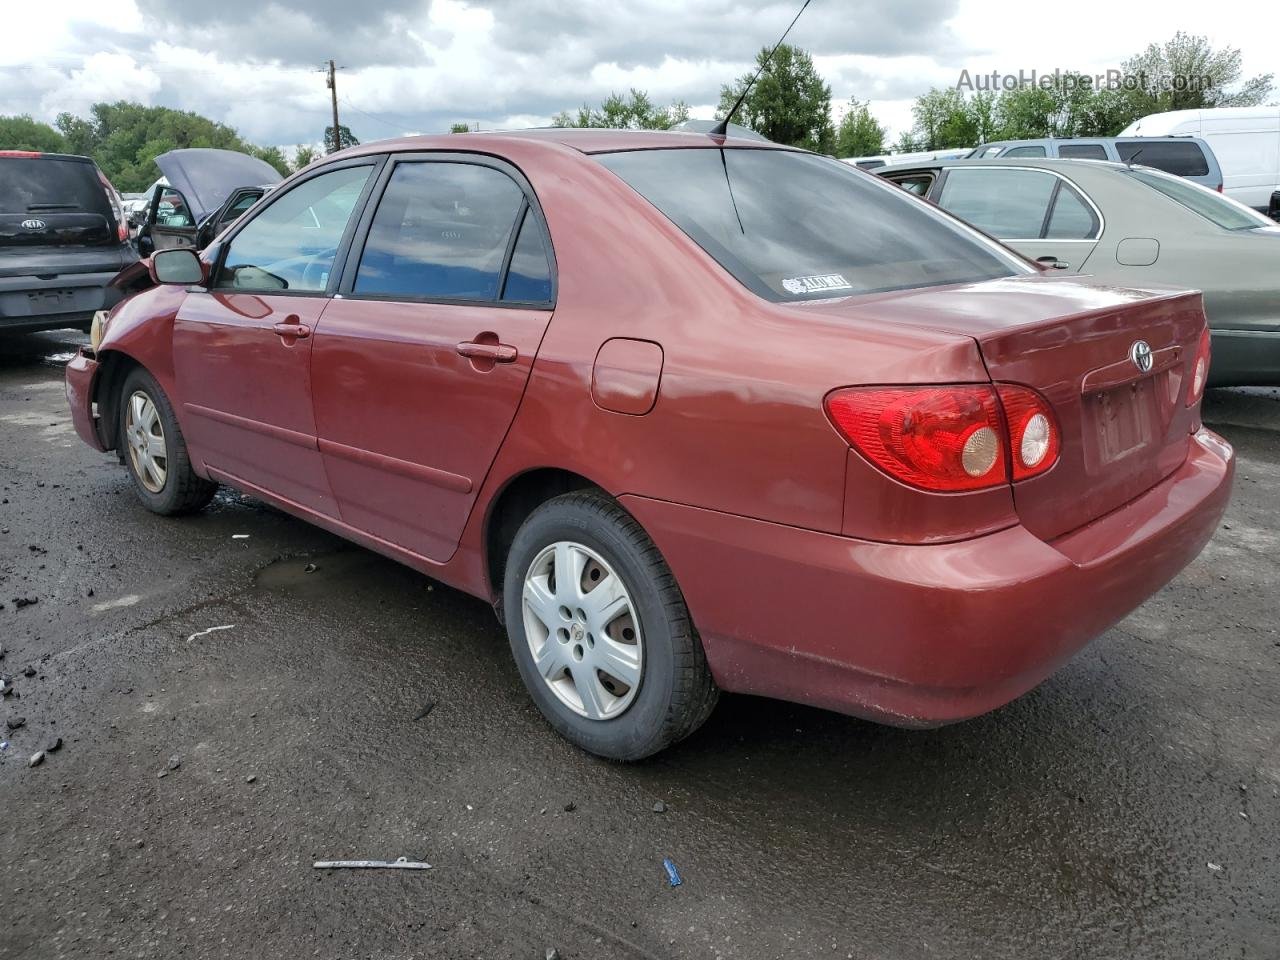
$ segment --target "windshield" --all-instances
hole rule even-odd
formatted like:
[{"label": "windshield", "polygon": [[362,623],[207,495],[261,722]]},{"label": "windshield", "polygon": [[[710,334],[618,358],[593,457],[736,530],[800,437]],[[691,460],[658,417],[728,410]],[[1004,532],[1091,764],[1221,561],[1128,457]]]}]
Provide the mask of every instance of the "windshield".
[{"label": "windshield", "polygon": [[1035,272],[1029,264],[950,217],[890,185],[833,160],[795,151],[740,149],[669,149],[601,154],[596,158],[652,203],[743,284],[762,297],[776,301],[804,300],[983,280]]},{"label": "windshield", "polygon": [[1241,230],[1275,226],[1273,222],[1244,205],[1199,185],[1174,176],[1143,169],[1129,169],[1125,171],[1136,180],[1161,193],[1220,227],[1229,230]]}]

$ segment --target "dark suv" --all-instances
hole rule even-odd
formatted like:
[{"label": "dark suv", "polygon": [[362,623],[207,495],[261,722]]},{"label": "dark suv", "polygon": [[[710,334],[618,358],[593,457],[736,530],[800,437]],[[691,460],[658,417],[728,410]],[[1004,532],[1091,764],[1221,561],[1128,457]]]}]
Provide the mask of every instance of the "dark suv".
[{"label": "dark suv", "polygon": [[128,226],[117,192],[89,157],[6,150],[0,152],[0,332],[80,327],[87,330],[95,311],[113,306],[122,294],[106,285],[124,267],[138,259],[129,241]]}]

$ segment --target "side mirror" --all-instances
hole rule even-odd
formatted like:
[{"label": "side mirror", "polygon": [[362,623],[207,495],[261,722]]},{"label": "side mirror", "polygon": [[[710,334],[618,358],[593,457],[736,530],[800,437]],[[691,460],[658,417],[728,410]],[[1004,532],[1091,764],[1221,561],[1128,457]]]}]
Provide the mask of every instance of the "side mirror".
[{"label": "side mirror", "polygon": [[151,259],[151,272],[154,280],[160,284],[187,285],[205,283],[205,267],[193,250],[178,248],[173,248],[156,252]]}]

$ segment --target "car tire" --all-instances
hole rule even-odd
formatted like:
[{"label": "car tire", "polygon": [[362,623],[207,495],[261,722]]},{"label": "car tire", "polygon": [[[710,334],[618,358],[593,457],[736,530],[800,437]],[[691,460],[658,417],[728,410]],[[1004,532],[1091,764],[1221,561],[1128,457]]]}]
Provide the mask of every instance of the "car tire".
[{"label": "car tire", "polygon": [[[669,566],[639,524],[614,500],[599,492],[585,491],[560,495],[537,508],[519,528],[507,557],[503,599],[509,640],[520,674],[536,705],[557,732],[588,752],[616,761],[635,761],[655,753],[689,735],[707,719],[719,697],[687,607]],[[576,569],[581,561],[575,593],[561,588],[555,571]],[[595,599],[591,592],[604,585],[612,603]],[[616,677],[606,671],[616,662],[621,668]],[[564,673],[555,672],[563,659]]]},{"label": "car tire", "polygon": [[169,399],[153,376],[143,368],[135,368],[126,377],[122,386],[118,408],[118,436],[119,450],[141,503],[154,513],[169,516],[196,512],[208,504],[216,492],[217,484],[198,476],[193,470],[185,440]]}]

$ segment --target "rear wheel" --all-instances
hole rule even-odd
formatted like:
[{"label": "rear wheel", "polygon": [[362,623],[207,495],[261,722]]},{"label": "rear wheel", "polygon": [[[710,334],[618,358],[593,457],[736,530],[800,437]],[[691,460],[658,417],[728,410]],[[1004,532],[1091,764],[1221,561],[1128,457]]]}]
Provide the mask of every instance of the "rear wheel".
[{"label": "rear wheel", "polygon": [[128,374],[122,387],[119,405],[119,446],[139,498],[148,509],[162,515],[176,515],[198,511],[210,501],[217,489],[217,484],[196,475],[192,467],[183,436],[170,402],[156,380],[145,369],[137,368]]},{"label": "rear wheel", "polygon": [[532,513],[515,537],[506,565],[504,604],[511,647],[523,679],[539,709],[558,732],[587,751],[612,759],[627,761],[646,757],[687,736],[707,718],[718,696],[686,606],[668,565],[636,521],[612,499],[596,492],[575,492],[550,500]]}]

